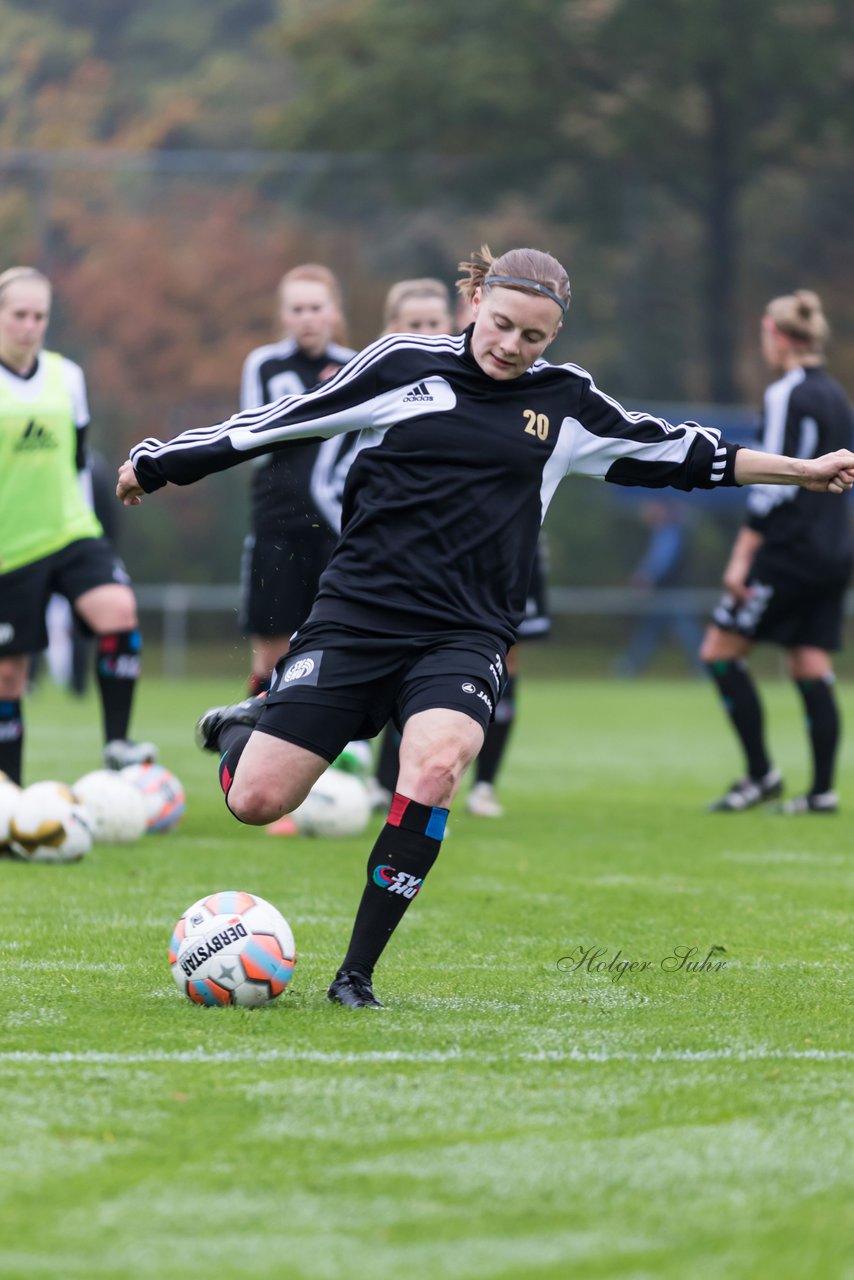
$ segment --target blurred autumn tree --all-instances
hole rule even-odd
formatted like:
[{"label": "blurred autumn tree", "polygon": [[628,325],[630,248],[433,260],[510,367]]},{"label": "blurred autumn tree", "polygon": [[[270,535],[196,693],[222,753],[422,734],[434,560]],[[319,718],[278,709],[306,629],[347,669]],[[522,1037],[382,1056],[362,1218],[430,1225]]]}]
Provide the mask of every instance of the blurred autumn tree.
[{"label": "blurred autumn tree", "polygon": [[[11,158],[0,188],[0,222],[6,262],[35,261],[50,274],[56,289],[49,342],[84,364],[93,416],[93,444],[116,466],[132,442],[147,434],[171,435],[187,426],[221,420],[237,408],[241,364],[250,348],[275,337],[274,289],[281,273],[296,261],[321,259],[346,275],[348,285],[367,295],[378,316],[382,286],[360,267],[357,235],[287,211],[264,193],[262,181],[227,171],[213,152],[206,166],[203,151],[214,142],[245,146],[255,113],[278,94],[284,76],[280,56],[265,56],[259,42],[271,5],[259,2],[187,3],[159,16],[94,0],[72,5],[48,1],[37,16],[26,7],[0,0],[6,42],[0,76],[0,146]],[[139,514],[124,553],[140,578],[236,579],[245,519],[245,476],[235,473]],[[181,163],[191,145],[195,164]],[[199,52],[188,71],[188,48]]]},{"label": "blurred autumn tree", "polygon": [[[457,204],[484,206],[511,192],[525,192],[549,217],[572,221],[593,245],[622,245],[640,264],[628,302],[628,332],[635,332],[639,319],[659,342],[687,323],[701,339],[711,399],[732,402],[739,397],[736,318],[749,271],[749,252],[786,219],[745,228],[746,197],[783,171],[808,184],[854,142],[854,10],[847,0],[808,4],[785,0],[659,0],[646,6],[633,0],[474,0],[463,7],[451,0],[409,6],[394,0],[318,0],[291,8],[279,35],[299,70],[299,90],[284,110],[274,136],[283,147],[349,151],[370,146],[394,156],[400,188],[421,199],[425,169],[440,180],[442,159],[458,157]],[[666,324],[666,312],[676,304],[679,325]],[[642,377],[634,380],[638,394],[649,393]]]}]

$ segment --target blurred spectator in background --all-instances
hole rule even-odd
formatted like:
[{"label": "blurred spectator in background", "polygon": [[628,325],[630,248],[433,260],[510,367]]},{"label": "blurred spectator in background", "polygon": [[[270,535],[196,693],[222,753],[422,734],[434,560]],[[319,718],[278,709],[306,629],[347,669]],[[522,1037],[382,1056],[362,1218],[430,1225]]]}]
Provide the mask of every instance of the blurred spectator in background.
[{"label": "blurred spectator in background", "polygon": [[[833,502],[795,486],[755,485],[748,494],[746,519],[737,536],[723,576],[724,590],[701,650],[745,756],[747,770],[710,809],[737,813],[781,796],[784,783],[767,750],[762,705],[746,661],[754,642],[767,641],[786,649],[788,671],[803,702],[812,764],[810,789],[780,806],[787,814],[836,813],[839,801],[833,787],[841,727],[830,654],[841,647],[845,597],[852,570],[851,504]],[[761,321],[760,339],[764,361],[779,377],[765,390],[763,449],[809,460],[829,451],[853,447],[854,414],[843,388],[822,368],[829,327],[817,294],[801,290],[771,300]]]},{"label": "blurred spectator in background", "polygon": [[[646,592],[652,600],[656,592],[670,588],[684,587],[686,583],[690,544],[689,515],[679,500],[663,497],[641,502],[639,513],[641,522],[648,533],[645,549],[629,579],[629,586]],[[636,619],[626,645],[615,666],[616,674],[623,677],[637,677],[647,668],[659,647],[671,637],[683,649],[696,675],[705,675],[705,670],[697,655],[704,632],[696,614],[683,609],[675,610],[654,607],[640,613]]]}]

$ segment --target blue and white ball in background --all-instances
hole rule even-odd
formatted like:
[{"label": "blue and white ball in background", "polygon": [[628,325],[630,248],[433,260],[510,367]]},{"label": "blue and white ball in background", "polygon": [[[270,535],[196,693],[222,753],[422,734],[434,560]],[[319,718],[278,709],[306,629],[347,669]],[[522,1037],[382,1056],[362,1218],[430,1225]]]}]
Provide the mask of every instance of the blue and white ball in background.
[{"label": "blue and white ball in background", "polygon": [[130,765],[119,771],[118,776],[133,785],[143,797],[146,814],[146,830],[148,834],[160,834],[174,830],[183,817],[186,807],[186,800],[184,788],[177,776],[162,765],[155,763]]}]

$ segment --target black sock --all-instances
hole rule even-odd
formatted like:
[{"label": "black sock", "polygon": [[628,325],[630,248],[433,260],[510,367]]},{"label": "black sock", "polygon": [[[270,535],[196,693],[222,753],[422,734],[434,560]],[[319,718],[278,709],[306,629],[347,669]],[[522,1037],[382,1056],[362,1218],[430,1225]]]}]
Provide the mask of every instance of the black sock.
[{"label": "black sock", "polygon": [[706,665],[717,686],[727,712],[744,751],[749,776],[756,781],[763,778],[772,767],[765,747],[763,711],[756,687],[749,671],[742,659],[710,662]]},{"label": "black sock", "polygon": [[228,793],[232,783],[238,762],[253,731],[253,727],[245,724],[232,724],[226,726],[219,735],[218,748],[220,752],[219,771],[219,779],[221,788],[227,801]]},{"label": "black sock", "polygon": [[20,785],[22,780],[23,740],[24,732],[22,713],[22,705],[20,700],[0,701],[0,770],[8,776],[11,781]]},{"label": "black sock", "polygon": [[517,677],[510,675],[495,710],[495,717],[488,727],[483,747],[476,760],[475,771],[476,781],[493,784],[496,778],[505,752],[516,714],[515,694]]},{"label": "black sock", "polygon": [[833,677],[799,680],[795,682],[803,700],[813,760],[813,778],[811,794],[819,794],[833,789],[836,756],[840,737],[840,718]]},{"label": "black sock", "polygon": [[401,736],[393,724],[388,723],[382,735],[376,769],[377,780],[383,788],[393,794],[396,789],[399,770],[399,747]]},{"label": "black sock", "polygon": [[357,970],[369,979],[376,963],[409,904],[416,895],[440,851],[448,810],[417,803],[395,792],[387,821],[377,839],[367,863],[367,883],[357,913],[347,953],[341,965],[342,970]]},{"label": "black sock", "polygon": [[135,688],[140,672],[142,642],[140,632],[136,629],[97,636],[97,675],[102,707],[105,742],[127,739]]}]

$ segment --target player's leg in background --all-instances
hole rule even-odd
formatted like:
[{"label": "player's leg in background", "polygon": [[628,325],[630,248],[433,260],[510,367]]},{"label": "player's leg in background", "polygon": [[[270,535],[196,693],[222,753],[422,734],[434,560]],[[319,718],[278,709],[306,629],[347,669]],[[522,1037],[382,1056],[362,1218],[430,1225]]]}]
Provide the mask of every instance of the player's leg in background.
[{"label": "player's leg in background", "polygon": [[272,673],[278,660],[288,654],[290,634],[283,636],[269,636],[253,635],[249,637],[252,659],[252,667],[247,682],[248,696],[255,696],[269,689]]},{"label": "player's leg in background", "polygon": [[821,649],[803,646],[787,651],[789,673],[797,688],[803,704],[812,766],[811,784],[805,796],[797,797],[783,808],[785,812],[835,812],[839,805],[834,789],[836,764],[841,737],[841,720],[835,688],[835,679],[830,655]]},{"label": "player's leg in background", "polygon": [[0,770],[19,786],[22,782],[24,733],[24,724],[22,704],[27,685],[29,662],[29,655],[12,655],[0,658]]},{"label": "player's leg in background", "polygon": [[46,612],[46,624],[48,636],[48,645],[45,656],[49,672],[54,683],[66,689],[71,685],[73,656],[72,651],[72,630],[74,619],[70,605],[63,596],[55,594],[50,597]]},{"label": "player's leg in background", "polygon": [[494,717],[487,729],[483,747],[474,765],[475,778],[466,801],[466,810],[474,816],[496,818],[503,816],[503,808],[495,794],[496,781],[506,753],[516,717],[517,707],[516,699],[519,676],[519,644],[508,650],[506,660],[507,680],[495,709]]},{"label": "player's leg in background", "polygon": [[389,722],[381,734],[376,756],[374,776],[367,779],[367,783],[372,809],[376,811],[387,810],[396,789],[399,770],[399,748],[401,735],[393,723]]},{"label": "player's leg in background", "polygon": [[139,630],[135,595],[128,584],[112,581],[85,591],[73,600],[74,610],[96,637],[96,674],[102,713],[104,740],[104,760],[107,767],[120,768],[133,763],[144,763],[156,758],[156,748],[150,743],[132,743],[129,734],[134,697],[141,668],[142,639]]},{"label": "player's leg in background", "polygon": [[71,644],[71,663],[70,688],[73,693],[80,697],[85,696],[93,663],[93,642],[78,618],[73,616],[72,621]]},{"label": "player's leg in background", "polygon": [[717,688],[726,712],[743,752],[747,774],[731,787],[728,792],[710,807],[719,811],[739,811],[779,796],[782,789],[782,779],[770,760],[765,741],[763,709],[758,691],[747,663],[751,641],[738,633],[712,625],[707,630],[699,653]]}]

